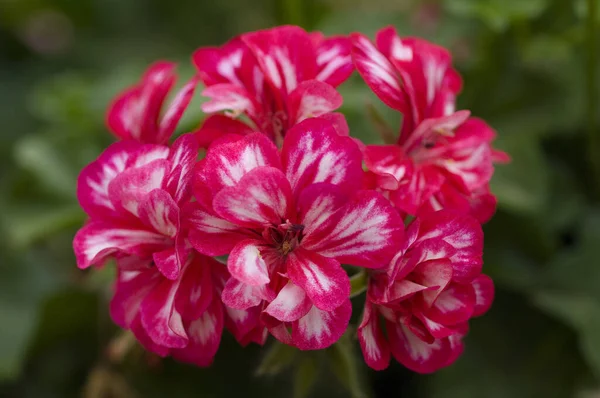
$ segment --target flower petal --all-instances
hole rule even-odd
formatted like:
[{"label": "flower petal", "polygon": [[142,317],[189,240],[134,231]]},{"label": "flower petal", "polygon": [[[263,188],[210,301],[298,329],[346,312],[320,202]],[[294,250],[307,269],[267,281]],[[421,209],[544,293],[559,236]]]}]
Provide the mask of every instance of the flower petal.
[{"label": "flower petal", "polygon": [[312,302],[307,296],[304,290],[300,287],[289,281],[278,294],[276,298],[266,307],[264,311],[278,320],[284,322],[291,322],[299,319],[308,313],[312,306]]},{"label": "flower petal", "polygon": [[139,217],[140,212],[139,208],[144,201],[147,194],[156,189],[161,189],[165,188],[168,175],[171,165],[169,161],[162,159],[158,159],[140,167],[130,168],[121,173],[110,182],[108,189],[110,199],[114,207],[123,211],[127,211],[132,214]]},{"label": "flower petal", "polygon": [[284,220],[291,218],[293,213],[293,205],[291,188],[285,176],[281,170],[271,167],[258,167],[245,174],[235,187],[224,188],[214,197],[213,206],[216,213],[225,219],[237,225],[250,228],[258,228],[273,225],[279,225]]},{"label": "flower petal", "polygon": [[[171,146],[168,159],[172,165],[172,170],[167,183],[168,190],[171,194],[174,200],[178,203],[188,198],[191,193],[191,183],[192,173],[198,157],[199,145],[194,134],[183,134]],[[180,171],[174,172],[175,167]]]},{"label": "flower petal", "polygon": [[245,310],[249,308],[254,307],[260,304],[263,298],[263,295],[259,287],[248,285],[239,281],[234,278],[230,278],[225,285],[222,294],[222,300],[225,305],[234,309]]},{"label": "flower petal", "polygon": [[189,263],[185,266],[175,300],[175,307],[184,320],[194,320],[200,317],[208,307],[212,300],[216,300],[221,306],[221,301],[219,297],[213,298],[214,291],[211,276],[211,271],[212,267],[225,267],[212,258],[196,254]]},{"label": "flower petal", "polygon": [[180,361],[202,367],[209,366],[212,362],[220,344],[224,324],[222,303],[215,297],[208,308],[204,311],[200,317],[190,322],[186,328],[189,340],[188,345],[184,348],[176,349],[172,351],[173,357]]},{"label": "flower petal", "polygon": [[206,113],[213,113],[223,111],[229,111],[232,116],[237,116],[246,113],[253,116],[256,112],[256,106],[250,94],[243,88],[236,85],[223,83],[210,86],[204,89],[200,95],[211,99],[201,105],[202,111]]},{"label": "flower petal", "polygon": [[107,258],[110,255],[117,252],[142,256],[149,255],[154,251],[164,249],[167,239],[162,235],[148,230],[129,228],[124,228],[101,222],[91,222],[80,229],[75,236],[73,243],[74,250],[79,268],[86,268],[92,265],[101,265]]},{"label": "flower petal", "polygon": [[110,303],[110,314],[113,321],[121,327],[126,329],[131,328],[134,319],[139,313],[140,305],[146,296],[162,279],[159,272],[152,268],[147,268],[142,270],[126,271],[118,269],[117,280],[115,286],[115,292]]},{"label": "flower petal", "polygon": [[397,212],[381,194],[371,191],[358,191],[346,205],[329,218],[322,228],[313,232],[310,236],[306,236],[303,242],[303,246],[324,256],[335,258],[342,263],[372,268],[381,267],[389,263],[400,245],[403,234],[403,223]]},{"label": "flower petal", "polygon": [[399,110],[403,110],[407,108],[408,101],[401,87],[401,80],[400,75],[392,64],[373,44],[367,37],[361,34],[355,33],[351,35],[353,45],[352,56],[356,69],[371,89],[385,104],[394,109]]},{"label": "flower petal", "polygon": [[321,82],[317,80],[310,80],[300,83],[298,87],[289,95],[288,104],[291,119],[294,124],[302,121],[308,118],[321,116],[335,110],[341,106],[343,100],[341,96],[333,87],[326,83]]},{"label": "flower petal", "polygon": [[236,245],[229,256],[227,261],[228,269],[232,277],[245,284],[251,286],[258,286],[265,285],[270,282],[268,266],[262,257],[261,252],[263,242],[256,240],[244,240]]},{"label": "flower petal", "polygon": [[347,203],[347,197],[339,187],[326,183],[317,183],[309,186],[302,191],[298,200],[298,218],[304,227],[303,231],[304,237],[304,245],[310,244],[311,240],[310,236],[315,232],[329,225],[329,219],[341,208]]},{"label": "flower petal", "polygon": [[352,308],[351,302],[348,298],[341,306],[331,311],[323,311],[314,306],[311,309],[305,316],[292,324],[292,343],[301,350],[315,350],[327,348],[339,340],[339,339],[347,329],[351,314]]},{"label": "flower petal", "polygon": [[182,348],[186,346],[188,342],[188,337],[183,324],[181,313],[177,311],[174,304],[177,291],[179,287],[179,281],[172,281],[165,279],[145,297],[141,305],[141,319],[142,325],[152,340],[157,344],[173,348]]},{"label": "flower petal", "polygon": [[100,219],[105,218],[116,217],[115,208],[109,198],[108,188],[111,181],[118,175],[126,169],[128,159],[134,154],[140,145],[132,141],[116,142],[108,147],[98,158],[83,169],[79,175],[77,183],[77,197],[81,206],[89,216]]},{"label": "flower petal", "polygon": [[362,154],[351,138],[340,136],[332,123],[320,118],[315,118],[306,120],[291,128],[285,135],[281,155],[284,170],[296,196],[304,188],[311,184],[322,182],[326,182],[343,187],[350,192],[359,188],[362,183]]},{"label": "flower petal", "polygon": [[280,90],[284,93],[290,93],[297,87],[300,82],[314,78],[317,71],[315,49],[309,35],[301,28],[294,26],[282,26],[275,28],[248,33],[241,36],[242,41],[248,46],[255,56],[267,80],[275,90]]},{"label": "flower petal", "polygon": [[386,326],[392,354],[396,360],[406,367],[418,373],[432,373],[447,365],[449,358],[452,353],[452,349],[450,344],[448,338],[434,340],[433,343],[429,344],[421,340],[411,331],[405,325],[386,322]]},{"label": "flower petal", "polygon": [[351,56],[352,44],[348,37],[340,36],[335,36],[324,39],[318,41],[317,46],[317,60],[318,72],[316,79],[324,82],[336,87],[345,81],[352,74],[354,67]]},{"label": "flower petal", "polygon": [[313,252],[301,248],[297,248],[288,254],[287,263],[287,273],[292,282],[302,288],[317,308],[326,311],[331,311],[335,309],[348,299],[350,292],[350,282],[348,276],[338,261],[321,256]]},{"label": "flower petal", "polygon": [[184,85],[177,93],[161,119],[159,126],[158,135],[156,142],[160,143],[167,142],[174,132],[179,122],[192,99],[198,82],[196,78],[192,78],[189,82]]},{"label": "flower petal", "polygon": [[193,202],[185,205],[182,210],[183,218],[190,229],[188,238],[195,249],[201,253],[210,256],[219,256],[229,254],[235,245],[242,240],[247,239],[252,236],[248,230],[241,229],[240,227],[220,217],[205,210],[197,204],[197,202]]},{"label": "flower petal", "polygon": [[487,312],[491,306],[494,298],[495,291],[493,281],[488,275],[480,274],[472,283],[476,296],[476,301],[473,316],[480,316]]},{"label": "flower petal", "polygon": [[179,208],[175,202],[167,192],[161,189],[154,189],[146,195],[144,199],[138,207],[139,217],[147,226],[152,228],[159,233],[171,238],[175,237],[179,230]]},{"label": "flower petal", "polygon": [[215,194],[225,187],[235,186],[242,178],[246,174],[257,167],[266,166],[281,168],[281,164],[278,152],[275,146],[264,134],[258,133],[254,133],[234,140],[224,139],[214,143],[209,149],[206,157],[199,168],[197,178],[201,181]]},{"label": "flower petal", "polygon": [[357,332],[358,338],[365,361],[368,366],[375,370],[382,370],[388,367],[391,355],[389,346],[386,340],[380,325],[380,321],[377,313],[372,304],[367,300],[365,306],[361,323],[358,327]]},{"label": "flower petal", "polygon": [[248,125],[239,120],[224,115],[216,114],[206,118],[199,129],[194,133],[201,148],[208,148],[212,142],[219,138],[228,134],[233,134],[246,135],[251,133],[254,131]]}]

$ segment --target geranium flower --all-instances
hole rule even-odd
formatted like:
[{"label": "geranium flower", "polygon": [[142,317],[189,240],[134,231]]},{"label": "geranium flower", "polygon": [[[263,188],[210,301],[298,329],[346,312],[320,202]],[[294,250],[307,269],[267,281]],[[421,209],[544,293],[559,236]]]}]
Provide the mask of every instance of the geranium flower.
[{"label": "geranium flower", "polygon": [[[450,211],[438,211],[414,219],[407,229],[404,242],[399,251],[386,269],[371,270],[363,318],[357,331],[365,362],[377,371],[387,367],[391,356],[408,368],[419,373],[430,373],[449,365],[457,359],[463,350],[462,338],[467,334],[469,318],[484,314],[492,303],[494,291],[492,280],[481,273],[483,244],[483,233],[477,219]],[[382,321],[387,333],[382,332]]]},{"label": "geranium flower", "polygon": [[88,223],[77,232],[73,243],[78,266],[83,268],[104,263],[111,256],[135,255],[142,258],[151,258],[156,266],[166,278],[177,280],[190,249],[186,243],[186,237],[181,227],[180,205],[188,201],[191,196],[190,177],[198,154],[198,146],[193,135],[187,134],[177,139],[171,148],[162,145],[142,144],[131,141],[117,142],[106,149],[97,159],[81,171],[78,181],[77,194],[80,204],[89,217]]},{"label": "geranium flower", "polygon": [[[207,87],[201,94],[211,99],[202,106],[203,112],[212,113],[226,111],[227,116],[217,115],[208,118],[209,129],[214,133],[214,126],[222,124],[221,131],[228,131],[233,126],[241,130],[247,129],[242,121],[227,119],[243,115],[249,119],[253,131],[261,131],[279,144],[289,128],[307,118],[319,116],[334,111],[342,104],[342,98],[334,88],[347,79],[353,70],[350,41],[343,37],[324,38],[320,33],[309,34],[297,26],[283,26],[276,28],[243,34],[221,47],[200,48],[194,53],[193,60],[198,70],[200,78]],[[210,137],[214,135],[201,130],[199,137]]]},{"label": "geranium flower", "polygon": [[138,84],[126,90],[116,98],[109,108],[107,116],[107,123],[110,130],[118,137],[123,140],[132,139],[142,143],[161,144],[167,143],[193,96],[197,82],[196,77],[189,81],[176,95],[167,109],[161,117],[161,111],[166,98],[176,82],[175,69],[175,64],[163,61],[159,61],[150,66]]},{"label": "geranium flower", "polygon": [[[491,143],[495,137],[494,131],[482,120],[470,117],[469,111],[455,111],[455,99],[462,86],[461,77],[451,66],[451,58],[447,50],[420,39],[410,38],[401,39],[393,28],[387,28],[378,32],[375,46],[362,34],[353,34],[353,58],[357,69],[365,81],[385,104],[403,113],[403,122],[400,136],[396,145],[370,145],[365,148],[365,162],[370,172],[374,174],[370,179],[374,187],[390,193],[389,198],[401,211],[413,215],[423,211],[456,205],[455,210],[463,210],[462,205],[467,204],[469,211],[482,222],[487,221],[495,209],[495,199],[489,192],[488,184],[493,173],[493,161],[508,161],[507,154],[491,149]],[[485,193],[487,198],[480,197]]]},{"label": "geranium flower", "polygon": [[256,133],[244,136],[229,135],[213,143],[199,168],[195,185],[197,203],[191,203],[187,218],[191,224],[190,241],[199,252],[208,255],[229,254],[228,269],[232,276],[224,288],[222,299],[227,306],[238,309],[259,308],[263,323],[277,339],[302,349],[321,349],[334,343],[346,329],[351,314],[349,278],[340,263],[372,268],[384,266],[395,253],[403,228],[401,219],[390,203],[377,192],[358,190],[362,183],[361,153],[352,138],[339,135],[332,123],[324,119],[315,118],[304,121],[288,131],[279,154],[275,146],[264,134]]}]

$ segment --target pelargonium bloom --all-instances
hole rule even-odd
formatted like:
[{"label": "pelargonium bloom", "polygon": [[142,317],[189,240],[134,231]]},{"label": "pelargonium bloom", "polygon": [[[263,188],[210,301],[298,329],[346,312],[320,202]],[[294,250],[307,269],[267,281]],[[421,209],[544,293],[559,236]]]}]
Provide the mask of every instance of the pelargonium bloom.
[{"label": "pelargonium bloom", "polygon": [[[468,331],[468,321],[471,317],[481,315],[488,310],[493,300],[494,288],[491,279],[481,273],[483,244],[483,233],[477,220],[469,216],[445,210],[415,218],[407,229],[404,242],[399,251],[386,269],[371,270],[363,319],[357,331],[365,362],[377,371],[387,367],[391,356],[408,368],[419,373],[431,373],[454,362],[463,351],[462,339]],[[385,336],[381,324],[382,320],[386,331]]]},{"label": "pelargonium bloom", "polygon": [[119,138],[125,140],[131,139],[142,143],[165,144],[172,135],[191,100],[198,80],[194,77],[180,89],[162,116],[161,111],[166,98],[176,82],[175,69],[175,64],[164,61],[159,61],[150,66],[138,84],[126,90],[116,98],[108,110],[107,123],[111,131]]},{"label": "pelargonium bloom", "polygon": [[[250,119],[253,131],[262,131],[279,144],[289,128],[307,118],[319,116],[334,111],[342,104],[342,98],[334,88],[347,79],[353,70],[350,40],[344,37],[325,38],[319,33],[309,34],[297,26],[283,26],[244,34],[219,47],[200,48],[194,53],[193,61],[206,88],[202,94],[211,99],[201,107],[207,113],[227,111],[226,115],[234,118],[242,114]],[[207,120],[205,129],[198,135],[202,138],[213,137],[233,127],[244,130],[244,122],[233,120],[223,115],[214,115]]]},{"label": "pelargonium bloom", "polygon": [[88,223],[77,232],[73,243],[78,266],[83,268],[104,263],[111,256],[134,255],[143,258],[151,258],[164,277],[174,280],[178,278],[190,250],[180,221],[180,206],[191,198],[190,177],[197,158],[198,148],[194,135],[186,134],[177,139],[171,147],[153,144],[142,144],[132,141],[121,141],[110,146],[93,162],[83,169],[78,180],[77,195],[80,204],[89,217]]},{"label": "pelargonium bloom", "polygon": [[375,45],[362,34],[353,34],[353,58],[357,69],[367,84],[385,104],[403,113],[403,124],[397,145],[368,145],[365,150],[365,162],[372,175],[373,186],[389,193],[389,198],[401,211],[413,215],[425,211],[453,208],[458,211],[468,210],[482,222],[488,221],[495,209],[495,199],[489,191],[488,185],[493,173],[493,161],[507,161],[507,155],[491,148],[495,133],[483,120],[471,117],[469,111],[455,111],[455,100],[462,86],[460,75],[452,68],[450,54],[444,49],[420,39],[399,37],[394,28],[389,27],[378,32]]},{"label": "pelargonium bloom", "polygon": [[280,154],[272,142],[264,134],[256,133],[244,136],[229,135],[214,142],[199,167],[195,186],[196,202],[192,203],[187,216],[191,229],[190,240],[196,250],[206,255],[228,255],[228,269],[232,276],[224,288],[222,299],[227,306],[237,309],[255,309],[260,312],[263,323],[277,339],[302,349],[321,349],[334,343],[346,330],[351,314],[349,278],[341,264],[372,268],[385,266],[396,252],[403,230],[403,224],[398,214],[388,201],[378,192],[359,190],[362,182],[361,154],[353,139],[339,134],[332,123],[322,118],[313,118],[300,123],[287,132]]}]

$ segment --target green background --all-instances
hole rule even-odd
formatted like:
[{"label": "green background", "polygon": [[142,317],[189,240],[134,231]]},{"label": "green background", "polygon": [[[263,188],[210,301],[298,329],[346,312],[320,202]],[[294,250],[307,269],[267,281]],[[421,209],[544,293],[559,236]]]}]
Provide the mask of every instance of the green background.
[{"label": "green background", "polygon": [[[228,0],[0,0],[0,333],[0,397],[79,397],[91,398],[172,397],[303,397],[361,396],[384,397],[566,397],[591,398],[600,396],[600,154],[598,64],[600,11],[596,0],[442,0],[438,1],[378,0]],[[394,24],[402,35],[420,35],[450,48],[466,83],[458,105],[485,119],[499,132],[496,146],[512,155],[512,164],[499,166],[491,185],[500,202],[496,217],[486,226],[485,270],[497,283],[497,298],[489,314],[472,321],[465,354],[456,364],[431,376],[416,375],[395,364],[382,373],[366,369],[351,333],[337,346],[323,352],[302,355],[280,347],[238,347],[230,336],[225,337],[213,367],[203,370],[148,356],[137,347],[119,363],[107,360],[107,345],[119,334],[106,313],[113,268],[82,272],[76,268],[71,247],[72,236],[85,219],[74,196],[77,172],[113,140],[103,125],[106,105],[120,90],[136,81],[149,62],[161,58],[179,61],[182,80],[193,76],[190,55],[197,46],[221,44],[237,33],[291,22],[329,34],[359,31],[372,35],[384,25]],[[381,105],[356,75],[341,87],[352,134],[372,143],[378,139],[366,109],[372,105],[391,123],[398,125],[398,117]],[[201,121],[197,94],[179,132],[191,130]],[[355,313],[362,298],[356,298]]]}]

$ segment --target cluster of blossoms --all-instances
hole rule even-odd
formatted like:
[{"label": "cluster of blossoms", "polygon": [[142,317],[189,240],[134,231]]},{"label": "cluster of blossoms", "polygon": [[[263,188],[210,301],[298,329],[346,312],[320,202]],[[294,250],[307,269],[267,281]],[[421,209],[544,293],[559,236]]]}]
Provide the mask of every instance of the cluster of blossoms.
[{"label": "cluster of blossoms", "polygon": [[[303,350],[323,349],[335,343],[348,328],[352,310],[350,274],[367,275],[366,301],[357,334],[366,363],[374,369],[385,369],[391,356],[411,370],[427,373],[448,365],[460,355],[470,318],[485,313],[493,299],[493,282],[482,273],[483,234],[480,226],[495,212],[495,199],[488,189],[494,161],[505,161],[508,156],[491,148],[494,132],[481,120],[469,116],[469,111],[455,111],[455,100],[462,84],[447,51],[423,40],[399,37],[392,27],[379,31],[375,45],[362,34],[327,38],[291,25],[242,35],[219,47],[198,49],[192,57],[198,74],[181,88],[163,113],[164,102],[175,84],[175,65],[165,62],[155,63],[137,84],[120,95],[109,108],[108,128],[119,138],[79,174],[77,197],[90,219],[73,239],[78,267],[102,266],[109,258],[116,262],[118,274],[109,312],[120,327],[130,330],[146,350],[204,367],[212,363],[225,328],[242,344],[264,344],[269,334],[280,341]],[[334,112],[343,102],[336,88],[356,69],[382,102],[404,115],[397,144],[366,146],[350,136],[344,116]],[[170,140],[200,81],[204,85],[202,110],[210,115],[198,130]],[[213,257],[227,256],[226,265]]]}]

